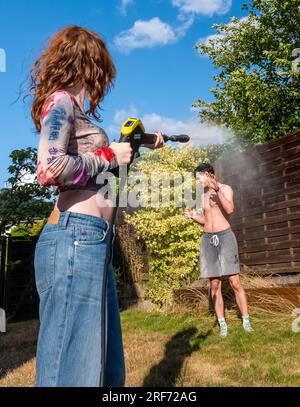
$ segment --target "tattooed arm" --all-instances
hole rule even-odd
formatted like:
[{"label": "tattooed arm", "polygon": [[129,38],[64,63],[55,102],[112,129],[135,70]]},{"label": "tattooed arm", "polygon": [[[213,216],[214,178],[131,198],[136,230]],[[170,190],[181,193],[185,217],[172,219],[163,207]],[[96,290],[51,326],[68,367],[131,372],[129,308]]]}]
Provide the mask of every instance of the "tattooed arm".
[{"label": "tattooed arm", "polygon": [[67,151],[70,136],[74,130],[74,109],[72,100],[68,94],[61,92],[54,92],[47,100],[43,107],[41,117],[41,129],[37,157],[37,173],[39,183],[46,186],[54,185],[58,186],[73,185],[86,185],[88,179],[100,173],[117,167],[118,163],[114,151],[109,147],[98,148],[95,152],[79,153],[76,155],[68,155]]}]

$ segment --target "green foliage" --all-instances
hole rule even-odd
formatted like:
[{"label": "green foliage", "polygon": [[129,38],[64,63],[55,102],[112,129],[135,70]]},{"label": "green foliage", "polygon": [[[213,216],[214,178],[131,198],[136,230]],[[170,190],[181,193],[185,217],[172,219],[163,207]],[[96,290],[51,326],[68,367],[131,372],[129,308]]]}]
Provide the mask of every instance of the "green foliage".
[{"label": "green foliage", "polygon": [[[148,206],[140,208],[132,214],[125,214],[126,221],[134,226],[138,237],[145,241],[150,257],[150,268],[149,279],[145,285],[145,289],[149,298],[159,304],[170,304],[173,300],[173,290],[194,281],[199,275],[199,267],[198,263],[200,238],[202,233],[202,225],[186,219],[183,215],[185,207],[177,207],[172,198],[179,187],[171,184],[171,194],[170,205],[164,207],[160,199],[158,207],[151,206],[148,200]],[[195,148],[188,146],[177,148],[167,146],[163,148],[142,154],[140,160],[132,167],[131,171],[137,171],[149,177],[155,173],[159,174],[166,173],[171,175],[175,172],[183,175],[193,170],[201,162],[213,162],[225,149],[225,145],[212,145],[207,148]],[[141,200],[142,202],[147,191],[141,191]],[[148,188],[151,193],[151,183]],[[162,197],[162,191],[159,196]]]},{"label": "green foliage", "polygon": [[213,78],[216,82],[216,86],[210,90],[216,99],[211,104],[200,99],[192,105],[199,108],[199,116],[201,121],[225,125],[233,130],[241,144],[245,146],[252,144],[260,144],[268,140],[274,139],[288,132],[300,127],[300,99],[299,95],[300,75],[300,68],[292,51],[300,47],[300,33],[299,29],[300,13],[300,5],[299,0],[284,1],[280,0],[252,0],[249,5],[244,5],[244,9],[249,11],[248,17],[240,20],[233,16],[229,24],[214,24],[217,33],[207,41],[198,44],[194,47],[202,54],[208,55],[218,72]]},{"label": "green foliage", "polygon": [[20,236],[25,237],[38,236],[40,233],[43,227],[47,221],[47,217],[45,219],[37,221],[32,224],[28,223],[23,225],[24,224],[21,224],[12,228],[10,232],[10,236]]},{"label": "green foliage", "polygon": [[10,184],[10,188],[3,188],[0,193],[0,233],[4,234],[9,227],[17,225],[21,222],[25,222],[32,225],[37,217],[44,218],[48,216],[53,206],[52,196],[48,189],[37,182],[36,165],[37,153],[35,148],[27,147],[29,148],[18,150],[13,150],[10,155],[12,163],[8,168],[8,172],[12,175],[6,180]]}]

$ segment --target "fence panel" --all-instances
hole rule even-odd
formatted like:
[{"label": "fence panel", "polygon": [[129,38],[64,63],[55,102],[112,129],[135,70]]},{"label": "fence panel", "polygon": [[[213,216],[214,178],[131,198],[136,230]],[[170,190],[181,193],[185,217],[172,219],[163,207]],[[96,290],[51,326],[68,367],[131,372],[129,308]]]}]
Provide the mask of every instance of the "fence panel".
[{"label": "fence panel", "polygon": [[217,175],[223,183],[231,185],[234,191],[235,210],[231,220],[232,228],[235,232],[238,240],[241,266],[246,271],[255,271],[263,274],[286,273],[300,273],[300,133],[299,131],[267,143],[261,146],[253,147],[242,153],[235,153],[229,160],[221,159],[214,163]]}]

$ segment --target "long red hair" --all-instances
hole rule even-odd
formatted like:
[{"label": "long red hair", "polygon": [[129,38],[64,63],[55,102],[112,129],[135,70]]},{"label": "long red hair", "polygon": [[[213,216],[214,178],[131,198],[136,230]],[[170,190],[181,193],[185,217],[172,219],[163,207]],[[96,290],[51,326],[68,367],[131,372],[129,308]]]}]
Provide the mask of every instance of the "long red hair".
[{"label": "long red hair", "polygon": [[40,118],[43,105],[46,99],[50,94],[58,89],[74,86],[78,84],[86,88],[89,103],[89,108],[86,113],[98,120],[100,116],[97,113],[97,107],[104,97],[110,90],[114,84],[114,80],[116,75],[116,70],[111,57],[103,40],[98,34],[88,29],[74,25],[69,25],[53,35],[48,46],[42,54],[36,61],[30,71],[31,80],[30,89],[30,94],[34,96],[34,100],[31,109],[31,115],[38,133],[41,129]]}]

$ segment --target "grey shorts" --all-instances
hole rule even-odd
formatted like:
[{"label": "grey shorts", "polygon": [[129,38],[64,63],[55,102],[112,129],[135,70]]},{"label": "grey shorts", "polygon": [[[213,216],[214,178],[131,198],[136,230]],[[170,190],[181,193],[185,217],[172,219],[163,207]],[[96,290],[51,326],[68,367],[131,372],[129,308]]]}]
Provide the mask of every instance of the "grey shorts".
[{"label": "grey shorts", "polygon": [[240,273],[240,267],[237,241],[234,233],[231,228],[229,228],[222,231],[212,233],[204,232],[201,240],[199,261],[200,265],[200,278],[210,278],[226,276]]}]

